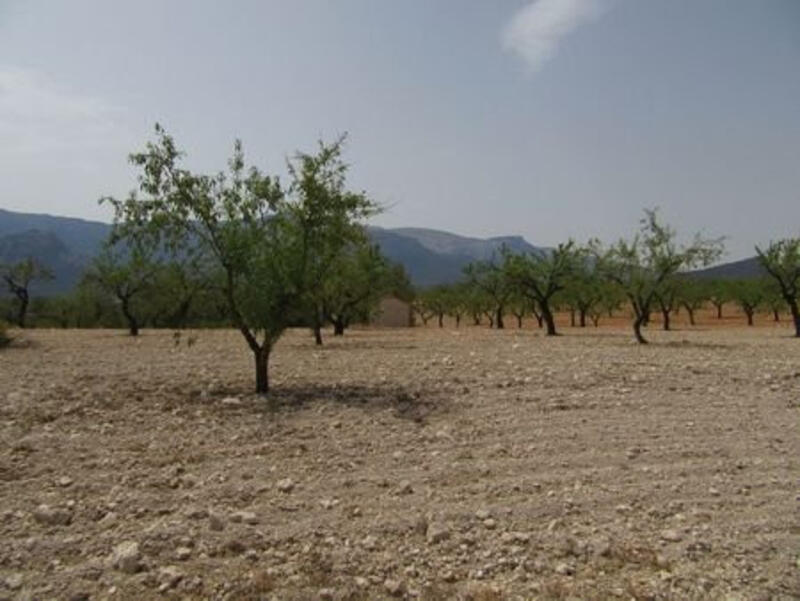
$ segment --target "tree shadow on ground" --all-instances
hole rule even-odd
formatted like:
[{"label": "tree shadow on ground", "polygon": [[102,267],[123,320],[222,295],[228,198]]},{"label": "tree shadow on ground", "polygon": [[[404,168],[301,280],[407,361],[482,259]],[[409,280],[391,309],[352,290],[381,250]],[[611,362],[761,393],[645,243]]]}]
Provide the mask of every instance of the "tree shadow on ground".
[{"label": "tree shadow on ground", "polygon": [[394,340],[390,338],[379,340],[356,340],[351,338],[330,336],[324,339],[323,345],[315,345],[313,339],[309,340],[295,340],[284,343],[294,348],[315,352],[342,351],[349,351],[372,350],[376,349],[385,350],[416,350],[420,348],[419,344],[400,339]]},{"label": "tree shadow on ground", "polygon": [[218,391],[203,402],[210,403],[214,410],[223,414],[242,411],[274,416],[310,410],[324,405],[357,408],[369,412],[391,411],[394,417],[423,424],[430,415],[446,412],[450,406],[450,398],[440,391],[413,389],[398,385],[375,385],[353,384],[342,385],[300,384],[282,384],[273,387],[267,395],[258,395],[233,388]]}]

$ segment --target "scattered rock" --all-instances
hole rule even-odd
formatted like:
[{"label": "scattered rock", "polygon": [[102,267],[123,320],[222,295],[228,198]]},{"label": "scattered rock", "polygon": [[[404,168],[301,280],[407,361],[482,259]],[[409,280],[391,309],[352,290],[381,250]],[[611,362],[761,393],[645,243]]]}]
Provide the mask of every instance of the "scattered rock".
[{"label": "scattered rock", "polygon": [[238,406],[242,404],[242,401],[237,397],[227,397],[222,399],[221,403],[226,406]]},{"label": "scattered rock", "polygon": [[409,494],[413,493],[413,488],[411,484],[408,480],[402,480],[399,484],[398,490],[399,494]]},{"label": "scattered rock", "polygon": [[362,547],[367,550],[372,551],[376,550],[378,546],[376,537],[371,535],[364,538],[361,543]]},{"label": "scattered rock", "polygon": [[69,477],[65,476],[60,477],[57,481],[58,486],[63,487],[68,487],[73,484],[73,480]]},{"label": "scattered rock", "polygon": [[490,530],[494,530],[497,526],[497,521],[492,518],[488,518],[484,520],[483,521],[483,525],[486,529]]},{"label": "scattered rock", "polygon": [[18,590],[22,587],[23,581],[23,575],[19,573],[11,574],[5,578],[5,584],[7,588],[13,591]]},{"label": "scattered rock", "polygon": [[334,597],[335,597],[335,593],[334,589],[328,588],[323,588],[318,591],[318,598],[322,601],[333,601]]},{"label": "scattered rock", "polygon": [[427,529],[427,541],[432,544],[437,544],[450,538],[450,531],[444,524],[430,524]]},{"label": "scattered rock", "polygon": [[72,520],[72,514],[68,511],[51,507],[46,504],[39,505],[34,511],[33,514],[34,519],[41,524],[48,525],[69,525]]},{"label": "scattered rock", "polygon": [[109,562],[112,567],[124,573],[133,574],[141,570],[141,557],[138,543],[131,541],[126,541],[117,545],[113,550],[109,558]]},{"label": "scattered rock", "polygon": [[279,492],[285,493],[289,493],[295,488],[295,484],[291,478],[286,478],[278,481],[276,485]]},{"label": "scattered rock", "polygon": [[191,508],[187,511],[186,516],[189,519],[204,519],[209,517],[209,513],[206,509],[196,508]]},{"label": "scattered rock", "polygon": [[669,542],[681,542],[682,538],[681,534],[677,531],[673,529],[668,529],[662,531],[660,535],[662,540]]},{"label": "scattered rock", "polygon": [[258,518],[254,512],[246,511],[238,511],[231,514],[230,518],[231,522],[238,523],[244,523],[250,525],[254,525],[258,523]]},{"label": "scattered rock", "polygon": [[209,516],[209,526],[210,530],[215,531],[220,531],[224,530],[225,525],[222,517],[212,512]]},{"label": "scattered rock", "polygon": [[423,515],[417,517],[414,523],[414,531],[418,534],[422,536],[426,536],[428,531],[429,525],[427,517]]},{"label": "scattered rock", "polygon": [[176,549],[176,558],[181,561],[184,561],[190,558],[192,554],[192,550],[187,547],[181,546]]},{"label": "scattered rock", "polygon": [[486,509],[480,509],[475,512],[475,514],[476,518],[482,521],[487,519],[491,517],[491,512]]},{"label": "scattered rock", "polygon": [[559,563],[555,568],[555,572],[560,575],[568,576],[573,575],[575,571],[574,567],[569,564],[565,563]]},{"label": "scattered rock", "polygon": [[402,581],[393,579],[386,579],[384,582],[384,587],[387,592],[392,596],[397,597],[404,595],[406,588],[405,584]]},{"label": "scattered rock", "polygon": [[173,588],[183,579],[184,575],[176,566],[167,566],[159,569],[158,574],[159,591],[162,592]]}]

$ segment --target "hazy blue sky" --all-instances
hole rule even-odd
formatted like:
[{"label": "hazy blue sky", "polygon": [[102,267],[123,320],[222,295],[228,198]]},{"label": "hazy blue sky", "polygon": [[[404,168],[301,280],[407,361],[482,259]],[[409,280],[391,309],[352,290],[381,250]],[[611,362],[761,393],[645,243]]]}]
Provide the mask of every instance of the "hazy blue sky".
[{"label": "hazy blue sky", "polygon": [[660,206],[666,219],[682,230],[729,236],[730,259],[752,254],[753,243],[800,233],[800,0],[351,0],[219,1],[0,0],[0,208],[108,219],[95,200],[103,194],[125,195],[135,181],[125,155],[145,143],[156,120],[164,124],[188,153],[190,166],[215,171],[223,166],[236,136],[242,139],[250,162],[283,174],[285,157],[296,149],[311,149],[316,139],[348,132],[351,181],[390,208],[376,223],[387,226],[426,226],[477,236],[520,234],[535,244],[550,245],[569,237],[611,239],[633,232],[643,207]]}]

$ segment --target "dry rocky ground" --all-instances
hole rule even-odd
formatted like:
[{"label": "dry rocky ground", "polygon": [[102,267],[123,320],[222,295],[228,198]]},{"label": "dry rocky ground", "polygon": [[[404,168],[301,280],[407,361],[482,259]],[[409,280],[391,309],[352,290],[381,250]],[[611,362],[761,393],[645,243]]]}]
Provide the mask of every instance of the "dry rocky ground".
[{"label": "dry rocky ground", "polygon": [[626,329],[568,330],[566,336],[548,340],[534,330],[432,329],[351,332],[317,350],[306,331],[288,332],[274,353],[270,402],[251,394],[251,358],[237,333],[224,331],[187,332],[176,342],[171,331],[147,331],[136,340],[113,331],[31,331],[0,355],[0,599],[109,599],[320,600],[413,599],[667,600],[780,601],[800,598],[800,523],[798,519],[800,344],[780,328],[649,332],[654,344],[637,347]]}]

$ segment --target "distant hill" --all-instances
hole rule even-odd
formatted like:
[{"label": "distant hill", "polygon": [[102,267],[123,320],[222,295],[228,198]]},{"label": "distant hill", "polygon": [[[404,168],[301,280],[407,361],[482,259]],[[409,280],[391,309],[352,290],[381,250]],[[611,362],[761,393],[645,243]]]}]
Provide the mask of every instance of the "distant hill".
[{"label": "distant hill", "polygon": [[62,217],[40,214],[19,213],[0,209],[0,238],[10,234],[17,234],[31,230],[54,233],[63,243],[72,254],[85,260],[94,255],[108,234],[110,226],[105,223],[74,218]]},{"label": "distant hill", "polygon": [[[38,283],[33,287],[36,294],[54,294],[68,291],[77,283],[83,271],[109,234],[110,225],[105,223],[57,216],[13,212],[0,209],[0,262],[14,262],[31,255],[55,271],[56,279],[50,282]],[[404,265],[413,283],[420,287],[453,282],[460,279],[464,265],[476,260],[488,260],[497,255],[504,244],[516,252],[541,250],[518,236],[483,239],[461,236],[447,232],[422,228],[405,228],[391,229],[369,227],[369,234],[389,259]]]},{"label": "distant hill", "polygon": [[692,273],[695,277],[707,279],[743,279],[764,277],[768,275],[759,262],[757,257],[749,258],[712,267],[696,271]]},{"label": "distant hill", "polygon": [[504,245],[516,252],[541,252],[541,248],[533,246],[519,236],[498,237],[486,239],[471,238],[442,231],[422,228],[405,228],[387,229],[373,227],[368,230],[374,242],[378,244],[387,257],[404,265],[413,283],[421,287],[454,282],[461,278],[464,268],[468,263],[479,260],[490,260],[498,257],[501,249]]},{"label": "distant hill", "polygon": [[[79,279],[89,259],[74,253],[64,242],[61,238],[52,231],[45,231],[37,229],[31,229],[0,236],[0,262],[14,263],[30,257],[36,258],[53,272],[54,278],[48,281],[37,281],[31,284],[31,290],[37,294],[49,295],[59,293],[72,288]],[[0,288],[0,294],[6,293],[5,289]]]},{"label": "distant hill", "polygon": [[[110,224],[73,218],[14,212],[0,209],[0,262],[14,262],[32,255],[53,270],[57,278],[50,282],[36,283],[33,291],[38,294],[55,294],[68,291],[73,288],[91,259],[98,251],[110,230]],[[439,230],[407,227],[391,229],[369,227],[369,234],[390,260],[403,264],[415,286],[424,287],[457,281],[462,275],[464,266],[475,260],[490,260],[498,255],[503,245],[516,252],[541,252],[548,249],[532,245],[520,236],[507,236],[484,239],[463,236]],[[766,275],[754,257],[693,272],[698,278],[746,278]],[[0,295],[6,291],[0,287]]]}]

